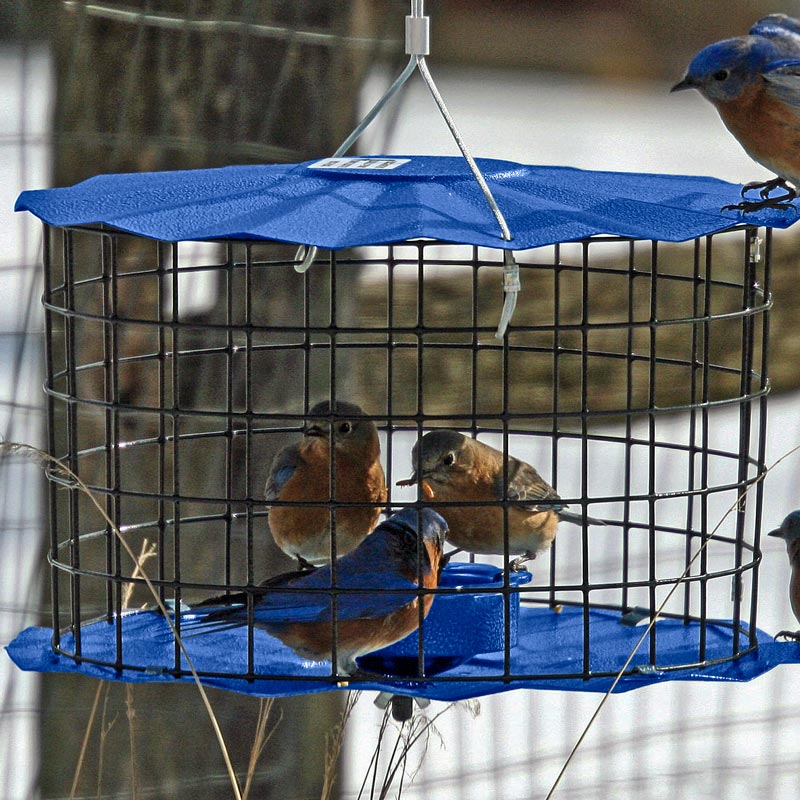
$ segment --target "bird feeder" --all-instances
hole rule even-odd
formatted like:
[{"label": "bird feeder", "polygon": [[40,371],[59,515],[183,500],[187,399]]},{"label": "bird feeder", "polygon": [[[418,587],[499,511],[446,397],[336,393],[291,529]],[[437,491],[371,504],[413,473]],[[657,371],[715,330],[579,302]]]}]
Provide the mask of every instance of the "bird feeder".
[{"label": "bird feeder", "polygon": [[[756,625],[765,452],[771,229],[787,227],[797,216],[774,208],[745,214],[721,208],[737,203],[742,187],[711,178],[602,172],[471,158],[427,70],[427,19],[417,1],[406,24],[409,66],[335,156],[302,163],[96,177],[70,188],[23,192],[16,205],[43,220],[49,453],[70,469],[50,468],[52,627],[26,629],[7,649],[22,669],[75,672],[124,681],[191,681],[187,652],[202,682],[259,696],[322,691],[351,686],[438,699],[456,699],[518,688],[624,690],[671,679],[744,680],[798,657],[796,645],[776,643]],[[211,593],[251,591],[264,577],[259,556],[270,538],[262,484],[273,453],[295,435],[315,401],[340,398],[358,402],[379,427],[392,509],[428,503],[423,492],[394,485],[410,473],[412,446],[429,430],[448,426],[534,464],[570,507],[607,521],[605,528],[563,526],[551,551],[528,564],[530,574],[509,571],[513,551],[496,558],[457,556],[444,571],[428,620],[406,641],[364,658],[365,675],[343,676],[328,662],[309,662],[253,626],[184,640],[186,653],[144,590],[142,571],[122,547],[115,527],[137,553],[153,552],[144,567],[161,600],[173,610]],[[417,69],[427,82],[463,154],[456,157],[398,155],[346,156],[350,145]],[[214,287],[212,308],[199,312],[188,297],[198,284]]]}]

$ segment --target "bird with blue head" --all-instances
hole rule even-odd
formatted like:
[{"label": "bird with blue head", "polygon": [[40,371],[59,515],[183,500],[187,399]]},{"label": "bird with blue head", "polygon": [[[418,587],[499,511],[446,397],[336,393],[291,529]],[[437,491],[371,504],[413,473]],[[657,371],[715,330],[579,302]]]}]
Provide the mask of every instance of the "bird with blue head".
[{"label": "bird with blue head", "polygon": [[[670,90],[696,89],[715,106],[723,122],[751,158],[776,174],[775,180],[745,184],[742,194],[757,190],[760,198],[725,207],[748,212],[767,207],[795,209],[789,202],[797,197],[800,184],[800,21],[780,14],[771,14],[755,23],[748,34],[719,41],[704,48],[691,61],[684,77]],[[772,195],[774,189],[783,190],[782,194]]]},{"label": "bird with blue head", "polygon": [[431,508],[406,508],[385,520],[356,547],[335,562],[310,571],[293,572],[271,578],[249,593],[237,593],[209,599],[193,607],[180,628],[191,635],[238,628],[248,624],[248,604],[252,605],[253,626],[280,640],[302,657],[314,660],[333,660],[334,644],[337,673],[344,676],[359,674],[357,658],[400,641],[419,628],[421,602],[423,618],[427,616],[434,599],[434,593],[420,594],[419,589],[436,590],[443,565],[442,552],[448,528],[445,520]]}]

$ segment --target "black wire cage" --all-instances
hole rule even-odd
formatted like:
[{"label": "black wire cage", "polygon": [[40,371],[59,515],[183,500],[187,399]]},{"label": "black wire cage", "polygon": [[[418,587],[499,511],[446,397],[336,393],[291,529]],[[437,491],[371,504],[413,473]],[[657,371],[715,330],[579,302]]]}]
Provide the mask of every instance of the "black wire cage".
[{"label": "black wire cage", "polygon": [[[411,670],[369,665],[392,690],[446,697],[526,686],[605,688],[619,672],[637,684],[670,674],[710,676],[731,668],[760,644],[756,620],[767,392],[770,230],[743,225],[680,244],[604,235],[517,253],[522,289],[514,323],[498,338],[495,325],[503,297],[504,259],[500,250],[426,240],[330,251],[299,274],[300,256],[279,241],[233,240],[204,244],[150,240],[101,225],[45,227],[44,247],[49,451],[73,472],[49,468],[53,650],[66,664],[130,680],[189,678],[190,672],[177,644],[142,655],[126,622],[141,616],[125,611],[151,604],[140,568],[121,545],[114,526],[141,558],[162,600],[176,608],[216,593],[251,592],[282,564],[269,534],[264,484],[273,456],[283,444],[298,438],[310,408],[321,399],[357,401],[378,426],[390,496],[384,511],[428,503],[422,491],[395,486],[412,469],[411,448],[431,428],[451,427],[534,464],[570,507],[607,521],[604,527],[562,525],[550,553],[529,563],[533,579],[522,586],[506,568],[516,554],[470,557],[496,566],[499,582],[467,593],[493,593],[500,634],[490,653],[439,662],[426,658],[427,637],[413,634]],[[240,640],[241,659],[232,659],[225,639],[200,677],[265,694],[313,690],[376,677],[345,676],[328,664],[286,668],[265,662],[258,643],[269,636],[250,625]],[[83,631],[99,617],[107,646],[99,651]],[[200,285],[212,288],[205,309],[192,300]],[[635,658],[628,660],[644,627],[656,614]],[[464,588],[441,586],[434,595],[463,595]],[[104,517],[73,476],[80,478],[108,517]],[[469,613],[458,610],[458,623],[470,627]]]}]

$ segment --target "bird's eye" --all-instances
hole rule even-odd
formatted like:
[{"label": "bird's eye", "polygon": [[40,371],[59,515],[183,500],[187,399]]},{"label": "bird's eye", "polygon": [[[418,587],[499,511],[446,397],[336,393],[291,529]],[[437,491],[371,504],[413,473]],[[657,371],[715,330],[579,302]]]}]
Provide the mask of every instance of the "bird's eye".
[{"label": "bird's eye", "polygon": [[452,451],[446,454],[443,460],[444,465],[447,466],[454,464],[455,460],[455,455]]},{"label": "bird's eye", "polygon": [[342,434],[346,434],[350,432],[352,428],[351,422],[343,421],[338,426],[338,431]]},{"label": "bird's eye", "polygon": [[725,69],[722,69],[712,74],[713,79],[720,82],[726,80],[729,76],[729,71]]}]

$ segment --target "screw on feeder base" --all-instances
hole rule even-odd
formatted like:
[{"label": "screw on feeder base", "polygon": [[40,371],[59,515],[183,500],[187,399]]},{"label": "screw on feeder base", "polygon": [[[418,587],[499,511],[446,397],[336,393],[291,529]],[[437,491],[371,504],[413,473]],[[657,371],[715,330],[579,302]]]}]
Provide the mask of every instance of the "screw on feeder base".
[{"label": "screw on feeder base", "polygon": [[497,329],[495,333],[495,338],[502,339],[506,332],[507,328],[516,308],[518,293],[521,287],[519,270],[519,266],[511,250],[504,250],[504,270],[503,279],[504,303]]},{"label": "screw on feeder base", "polygon": [[415,698],[409,696],[393,694],[388,692],[380,692],[376,697],[373,704],[384,711],[391,703],[392,716],[395,720],[402,723],[411,719],[413,714],[413,706],[415,702],[421,709],[427,708],[430,704],[430,699],[419,697]]}]

